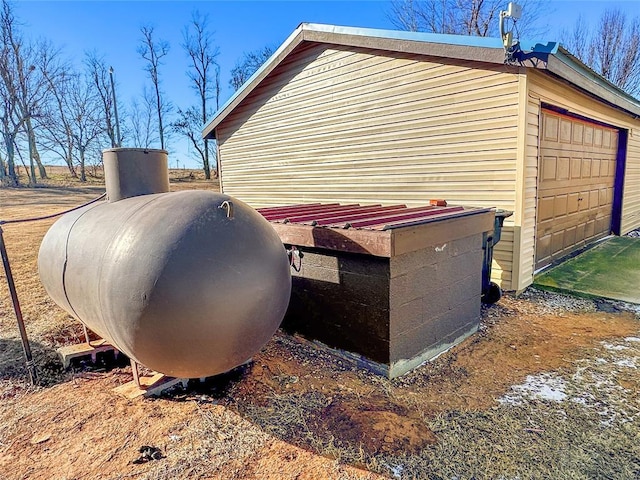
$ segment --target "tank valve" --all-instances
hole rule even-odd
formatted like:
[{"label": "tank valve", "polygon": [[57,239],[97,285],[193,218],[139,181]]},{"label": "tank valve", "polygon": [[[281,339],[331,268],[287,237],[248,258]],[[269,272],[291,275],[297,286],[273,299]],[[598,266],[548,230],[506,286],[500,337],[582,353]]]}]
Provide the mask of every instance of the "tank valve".
[{"label": "tank valve", "polygon": [[[304,256],[303,252],[299,250],[296,246],[291,246],[291,248],[286,250],[289,260],[290,265],[296,272],[300,272],[302,265],[302,259]],[[299,258],[296,266],[296,263],[295,257]]]},{"label": "tank valve", "polygon": [[222,209],[226,209],[227,217],[228,218],[233,218],[233,204],[230,200],[225,200],[218,208]]}]

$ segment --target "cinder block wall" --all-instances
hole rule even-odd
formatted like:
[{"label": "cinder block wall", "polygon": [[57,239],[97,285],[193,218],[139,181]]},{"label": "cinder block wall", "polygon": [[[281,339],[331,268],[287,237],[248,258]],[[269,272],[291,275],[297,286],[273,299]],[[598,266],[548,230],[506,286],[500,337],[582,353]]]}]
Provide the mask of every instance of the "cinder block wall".
[{"label": "cinder block wall", "polygon": [[477,330],[480,317],[482,281],[482,233],[440,244],[390,258],[390,377],[400,375],[449,348]]},{"label": "cinder block wall", "polygon": [[286,331],[297,332],[310,339],[317,340],[333,348],[356,354],[374,362],[373,369],[392,378],[403,374],[462,340],[477,330],[480,316],[482,277],[482,234],[477,234],[440,245],[433,245],[420,250],[389,258],[308,248],[300,248],[304,255],[300,272],[293,271],[291,301],[282,326]]},{"label": "cinder block wall", "polygon": [[292,271],[292,292],[289,307],[283,323],[283,328],[288,331],[297,332],[308,338],[320,341],[331,347],[358,354],[385,365],[389,363],[389,259],[372,256],[306,248],[300,248],[304,255],[300,272]]}]

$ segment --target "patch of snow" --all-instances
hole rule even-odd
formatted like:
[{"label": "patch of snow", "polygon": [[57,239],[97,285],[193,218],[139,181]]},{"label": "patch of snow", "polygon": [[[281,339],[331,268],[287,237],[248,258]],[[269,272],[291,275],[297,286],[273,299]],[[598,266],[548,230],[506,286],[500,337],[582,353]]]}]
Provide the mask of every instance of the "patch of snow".
[{"label": "patch of snow", "polygon": [[630,342],[640,342],[640,338],[638,337],[627,337],[623,339],[625,340],[623,341]]},{"label": "patch of snow", "polygon": [[561,402],[567,399],[566,388],[566,382],[561,378],[551,374],[542,373],[544,374],[532,375],[527,376],[524,383],[520,385],[511,386],[512,393],[507,394],[498,400],[501,404],[513,404],[517,405],[522,403],[524,399],[533,399],[550,401],[555,402]]},{"label": "patch of snow", "polygon": [[602,342],[603,347],[608,350],[613,351],[620,351],[629,349],[631,347],[629,347],[625,345],[616,345],[606,342]]},{"label": "patch of snow", "polygon": [[383,461],[379,462],[384,466],[390,470],[394,478],[398,478],[398,479],[402,478],[402,474],[404,470],[404,466],[400,464],[395,465],[391,465]]},{"label": "patch of snow", "polygon": [[637,361],[639,357],[635,357],[631,358],[627,358],[616,361],[614,364],[621,367],[637,369]]},{"label": "patch of snow", "polygon": [[397,478],[401,478],[404,468],[402,465],[396,465],[398,466],[391,467],[391,471],[394,477]]}]

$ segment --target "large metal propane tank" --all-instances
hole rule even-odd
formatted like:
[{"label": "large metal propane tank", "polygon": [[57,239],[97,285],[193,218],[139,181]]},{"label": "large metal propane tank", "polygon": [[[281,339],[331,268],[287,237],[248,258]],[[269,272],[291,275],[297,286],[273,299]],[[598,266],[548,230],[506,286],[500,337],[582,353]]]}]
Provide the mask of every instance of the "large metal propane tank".
[{"label": "large metal propane tank", "polygon": [[169,188],[162,175],[147,183],[134,181],[137,174],[149,179],[149,170],[167,169],[167,152],[156,150],[111,149],[104,152],[105,173],[109,202],[94,204],[64,215],[48,231],[41,244],[38,261],[40,277],[47,291],[56,303],[138,363],[161,373],[182,378],[205,377],[225,372],[247,361],[269,340],[278,327],[287,309],[291,287],[290,267],[284,246],[268,221],[245,203],[228,196],[207,191],[186,191],[171,193],[149,193]]}]

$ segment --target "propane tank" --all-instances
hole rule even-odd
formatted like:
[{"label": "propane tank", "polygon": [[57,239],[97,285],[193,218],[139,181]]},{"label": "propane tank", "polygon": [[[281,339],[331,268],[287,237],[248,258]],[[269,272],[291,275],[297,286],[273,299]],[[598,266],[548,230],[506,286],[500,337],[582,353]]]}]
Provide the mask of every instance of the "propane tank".
[{"label": "propane tank", "polygon": [[[143,193],[132,187],[110,191],[112,184],[107,186],[109,202],[94,204],[64,215],[48,231],[41,244],[38,262],[41,281],[55,302],[136,362],[161,373],[182,378],[205,377],[225,372],[245,362],[263,347],[278,327],[287,309],[291,287],[289,264],[284,246],[268,221],[245,203],[226,195],[197,190],[168,193],[149,193],[147,185]],[[114,149],[105,152],[105,178],[113,162],[107,159]],[[154,188],[165,190],[165,182],[161,181]],[[166,152],[154,151],[154,155],[166,158]]]}]

